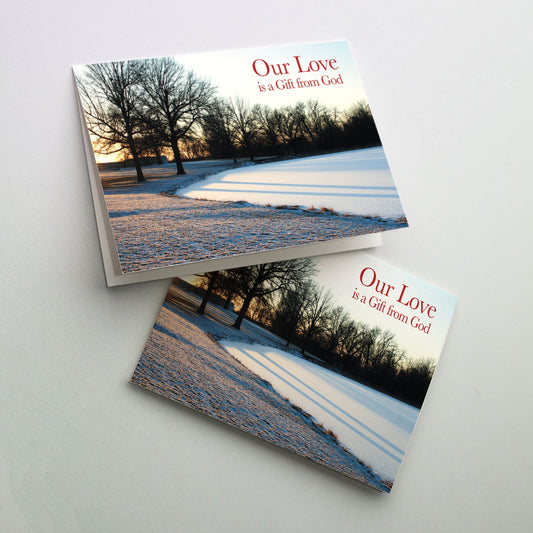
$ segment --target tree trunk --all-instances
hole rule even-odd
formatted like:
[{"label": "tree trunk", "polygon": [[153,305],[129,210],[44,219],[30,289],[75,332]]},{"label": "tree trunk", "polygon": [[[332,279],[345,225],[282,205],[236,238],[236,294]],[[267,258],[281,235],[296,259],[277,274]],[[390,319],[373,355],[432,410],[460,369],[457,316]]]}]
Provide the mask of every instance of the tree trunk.
[{"label": "tree trunk", "polygon": [[197,311],[198,314],[204,314],[205,312],[206,306],[215,284],[216,280],[218,276],[218,271],[214,273],[213,273],[211,278],[210,278],[206,292],[202,301]]},{"label": "tree trunk", "polygon": [[236,329],[240,329],[243,320],[245,316],[249,306],[251,302],[256,295],[263,274],[265,269],[265,265],[261,265],[258,272],[252,287],[247,293],[242,306],[239,312],[239,314],[234,324],[233,325]]},{"label": "tree trunk", "polygon": [[248,137],[249,136],[243,135],[243,139],[245,147],[250,159],[250,161],[254,161],[254,157],[251,142]]},{"label": "tree trunk", "polygon": [[252,162],[254,161],[254,157],[250,144],[246,143],[247,150],[250,158],[251,163]]},{"label": "tree trunk", "polygon": [[134,157],[133,158],[134,162],[137,176],[137,182],[141,182],[145,181],[145,178],[143,174],[141,165],[137,156],[136,156]]},{"label": "tree trunk", "polygon": [[233,323],[233,328],[240,329],[243,319],[244,319],[249,306],[254,296],[254,290],[251,290],[247,295],[239,312],[239,314],[234,324]]},{"label": "tree trunk", "polygon": [[234,293],[232,292],[230,293],[229,293],[227,297],[224,305],[224,309],[228,309],[230,305],[232,299],[234,295]]},{"label": "tree trunk", "polygon": [[145,181],[145,177],[144,177],[135,145],[135,143],[131,134],[128,134],[127,138],[128,142],[128,146],[133,160],[137,175],[137,181],[141,182]]},{"label": "tree trunk", "polygon": [[154,145],[154,151],[156,159],[158,165],[162,165],[163,163],[161,155],[161,152],[158,146],[156,145]]},{"label": "tree trunk", "polygon": [[172,149],[174,157],[177,170],[177,175],[181,175],[186,174],[183,165],[180,152],[179,150],[178,143],[177,139],[171,139]]},{"label": "tree trunk", "polygon": [[256,293],[259,283],[260,276],[258,275],[254,284],[250,291],[247,294],[244,300],[238,316],[234,324],[233,325],[236,329],[240,329],[242,322],[245,317],[246,313],[251,302],[256,295]]},{"label": "tree trunk", "polygon": [[305,354],[305,350],[307,345],[307,339],[304,339],[303,346],[301,348],[301,354],[303,355]]}]

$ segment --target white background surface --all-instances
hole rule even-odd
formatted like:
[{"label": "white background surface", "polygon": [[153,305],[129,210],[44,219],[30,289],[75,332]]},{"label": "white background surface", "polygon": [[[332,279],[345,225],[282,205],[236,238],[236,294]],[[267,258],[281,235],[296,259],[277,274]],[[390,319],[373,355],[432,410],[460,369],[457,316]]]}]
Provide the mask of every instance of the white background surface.
[{"label": "white background surface", "polygon": [[[533,462],[531,311],[532,281],[531,223],[533,91],[531,9],[530,1],[488,2],[469,0],[346,1],[196,2],[157,1],[138,4],[123,1],[51,2],[4,2],[0,32],[2,61],[1,90],[0,299],[0,529],[4,531],[357,531],[374,532],[527,531],[533,518],[530,494]],[[385,236],[383,247],[371,253],[459,295],[459,304],[442,358],[405,460],[390,496],[381,494],[127,384],[167,288],[166,281],[106,290],[105,286],[70,69],[72,64],[121,58],[343,38],[350,40],[411,227]]]}]

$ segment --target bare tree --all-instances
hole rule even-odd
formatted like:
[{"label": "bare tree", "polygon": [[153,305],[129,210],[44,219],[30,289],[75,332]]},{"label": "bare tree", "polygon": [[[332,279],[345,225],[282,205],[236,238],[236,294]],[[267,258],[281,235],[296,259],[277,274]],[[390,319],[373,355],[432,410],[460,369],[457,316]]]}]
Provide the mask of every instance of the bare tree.
[{"label": "bare tree", "polygon": [[337,350],[340,357],[339,364],[342,369],[350,368],[352,372],[360,367],[360,357],[359,357],[362,341],[366,328],[364,325],[353,320],[349,320],[343,327],[341,333]]},{"label": "bare tree", "polygon": [[435,368],[435,360],[428,358],[409,359],[404,366],[404,371],[407,373],[416,373],[422,379],[428,382],[432,379]]},{"label": "bare tree", "polygon": [[220,154],[224,157],[231,156],[236,164],[237,162],[236,144],[235,131],[233,125],[233,111],[228,101],[217,97],[212,103],[202,120],[202,128],[205,141],[212,155]]},{"label": "bare tree", "polygon": [[255,105],[252,110],[257,126],[259,132],[265,143],[269,149],[279,156],[279,148],[282,137],[281,128],[282,130],[283,117],[280,111],[267,106]]},{"label": "bare tree", "polygon": [[140,157],[155,157],[158,165],[163,164],[163,147],[159,138],[156,132],[147,128],[143,133],[139,140],[136,144],[138,148],[138,153]]},{"label": "bare tree", "polygon": [[313,284],[308,289],[303,313],[301,331],[303,339],[300,353],[304,354],[307,347],[312,338],[322,331],[327,323],[329,313],[330,313],[333,301],[333,296],[330,290],[326,291],[323,287]]},{"label": "bare tree", "polygon": [[296,340],[297,333],[301,325],[305,303],[306,296],[312,283],[309,279],[294,287],[290,287],[283,289],[275,310],[273,324],[273,328],[277,334],[286,340],[286,345],[289,346],[290,342]]},{"label": "bare tree", "polygon": [[190,136],[208,108],[215,90],[214,86],[208,81],[200,78],[191,71],[186,71],[183,65],[179,64],[171,57],[150,59],[144,62],[144,74],[141,82],[144,93],[144,103],[146,119],[150,127],[157,133],[164,144],[172,149],[178,174],[185,174],[179,146],[180,141]]},{"label": "bare tree", "polygon": [[404,355],[404,352],[400,350],[395,339],[395,335],[390,330],[380,331],[378,336],[375,340],[372,348],[370,352],[370,357],[367,363],[368,369],[373,375],[382,379],[387,376],[391,376],[395,374],[399,365],[401,359]]},{"label": "bare tree", "polygon": [[370,328],[365,328],[362,336],[360,348],[360,358],[362,366],[365,371],[370,370],[371,362],[376,341],[381,333],[381,329],[377,326]]},{"label": "bare tree", "polygon": [[139,85],[142,75],[142,64],[138,61],[122,61],[108,63],[88,65],[84,74],[77,79],[82,104],[89,132],[99,140],[98,152],[105,154],[111,154],[126,150],[131,154],[135,167],[138,181],[145,181],[139,159],[137,144],[142,133],[141,122],[139,111]]},{"label": "bare tree", "polygon": [[336,306],[330,312],[324,328],[324,333],[326,352],[336,359],[338,355],[340,341],[346,330],[347,325],[350,321],[350,315],[346,312],[342,306]]},{"label": "bare tree", "polygon": [[234,99],[229,99],[228,103],[231,111],[231,117],[232,127],[235,137],[244,150],[248,153],[251,161],[254,161],[254,141],[257,134],[257,127],[254,115],[250,107],[242,98],[237,97]]},{"label": "bare tree", "polygon": [[225,300],[224,308],[227,309],[233,301],[234,298],[238,296],[240,283],[239,278],[240,278],[239,274],[236,270],[232,269],[233,270],[221,271],[220,274],[221,278],[217,291]]},{"label": "bare tree", "polygon": [[254,298],[259,297],[264,298],[281,289],[285,288],[294,287],[307,278],[312,276],[316,270],[314,263],[311,259],[305,258],[251,266],[236,270],[239,282],[239,291],[243,302],[236,320],[233,326],[239,329],[251,303]]},{"label": "bare tree", "polygon": [[337,111],[334,109],[330,109],[316,100],[310,100],[304,103],[300,102],[294,107],[294,112],[298,120],[299,126],[301,130],[310,140],[316,148],[324,148],[328,134],[331,135],[333,130],[336,128],[340,131],[338,124]]},{"label": "bare tree", "polygon": [[355,146],[364,146],[377,145],[381,144],[380,138],[369,106],[366,101],[360,101],[348,109],[344,114],[344,120],[343,125],[344,133],[348,136],[350,145]]},{"label": "bare tree", "polygon": [[420,358],[416,359],[409,359],[403,362],[401,370],[399,371],[398,378],[399,387],[404,396],[416,406],[421,406],[426,394],[435,369],[435,361],[429,358]]},{"label": "bare tree", "polygon": [[209,299],[216,285],[219,274],[219,270],[214,272],[206,273],[200,276],[206,280],[207,280],[207,285],[204,296],[200,305],[197,310],[198,314],[204,314]]},{"label": "bare tree", "polygon": [[296,108],[288,106],[280,108],[281,122],[280,129],[281,141],[287,153],[292,152],[297,153],[300,147],[304,142],[303,134],[301,129],[299,117]]}]

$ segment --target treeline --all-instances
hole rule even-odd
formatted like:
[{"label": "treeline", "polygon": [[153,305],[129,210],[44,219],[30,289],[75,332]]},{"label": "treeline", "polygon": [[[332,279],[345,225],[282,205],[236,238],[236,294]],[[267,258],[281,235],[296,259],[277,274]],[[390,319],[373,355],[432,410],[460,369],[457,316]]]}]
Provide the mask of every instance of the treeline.
[{"label": "treeline", "polygon": [[227,99],[218,98],[214,100],[212,105],[201,122],[201,132],[200,145],[213,158],[234,158],[246,156],[252,160],[259,155],[274,155],[279,157],[379,145],[380,139],[367,102],[360,102],[341,113],[320,103],[316,99],[278,108],[273,108],[258,104],[251,106],[241,98]]},{"label": "treeline", "polygon": [[183,159],[207,158],[223,158],[254,157],[268,155],[283,157],[294,155],[378,145],[380,140],[367,102],[359,102],[343,112],[329,108],[313,100],[275,109],[258,104],[251,106],[241,98],[217,98],[217,88],[210,81],[203,79],[169,57],[137,61],[127,61],[88,65],[76,78],[89,132],[96,141],[95,150],[102,154],[122,153],[133,160],[139,182],[144,180],[140,161],[141,157],[155,157],[159,162],[163,153],[173,157],[178,174],[184,174]]},{"label": "treeline", "polygon": [[199,276],[198,285],[205,290],[203,300],[197,312],[203,313],[211,295],[215,294],[226,302],[227,307],[231,301],[238,311],[234,326],[239,329],[245,317],[278,335],[289,345],[297,346],[304,356],[311,355],[343,373],[417,406],[421,405],[432,377],[434,365],[430,359],[410,359],[397,343],[392,332],[356,321],[341,305],[335,305],[333,295],[311,279],[316,270],[311,259],[294,260],[210,273]]}]

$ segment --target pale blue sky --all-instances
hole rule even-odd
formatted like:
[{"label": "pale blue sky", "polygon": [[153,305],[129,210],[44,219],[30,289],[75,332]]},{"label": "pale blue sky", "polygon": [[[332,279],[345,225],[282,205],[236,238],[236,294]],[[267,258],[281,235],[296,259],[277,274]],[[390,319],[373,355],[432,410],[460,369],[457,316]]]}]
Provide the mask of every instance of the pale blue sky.
[{"label": "pale blue sky", "polygon": [[[315,279],[320,284],[330,289],[334,295],[336,305],[341,305],[355,320],[393,332],[400,347],[405,350],[410,358],[428,357],[438,361],[457,301],[456,297],[412,275],[397,269],[363,252],[345,252],[347,253],[327,255],[315,258],[319,271]],[[414,296],[428,304],[434,305],[437,309],[434,319],[422,318],[423,322],[432,324],[428,335],[409,325],[405,324],[368,305],[368,301],[364,304],[351,298],[355,289],[369,298],[373,296],[386,301],[385,309],[390,305],[410,318],[419,314],[397,302],[403,284],[408,286],[404,294],[403,301],[408,297]],[[360,273],[367,265],[376,272],[377,278],[394,286],[389,292],[388,298],[376,292],[374,286],[367,288],[360,282]]]},{"label": "pale blue sky", "polygon": [[[330,41],[330,42],[218,51],[203,53],[174,56],[176,60],[184,65],[187,70],[192,70],[199,76],[209,80],[218,87],[217,96],[224,97],[239,97],[247,101],[252,105],[258,103],[276,108],[312,99],[341,112],[360,101],[367,100],[360,77],[353,61],[349,46],[346,41]],[[286,68],[288,74],[278,75],[271,73],[262,77],[255,73],[252,66],[256,59],[261,59],[270,65],[289,64]],[[299,63],[304,71],[308,68],[310,62],[314,61],[315,68],[321,62],[327,68],[320,67],[318,72],[300,72],[294,56],[299,56]],[[260,92],[258,82],[266,87],[270,84],[275,88],[277,79],[286,87],[292,84],[295,88],[268,90]],[[323,85],[323,75],[326,79],[338,78],[340,74],[342,83]],[[317,81],[320,86],[298,87],[298,78],[302,82]],[[116,155],[104,156],[100,154],[97,158],[99,162],[116,160]],[[83,72],[84,65],[76,65],[73,70],[78,74]]]},{"label": "pale blue sky", "polygon": [[[355,103],[366,98],[362,83],[354,64],[348,44],[344,41],[313,44],[305,44],[226,51],[179,56],[175,56],[176,60],[199,75],[210,80],[217,85],[219,96],[239,96],[247,100],[252,104],[261,103],[275,107],[292,104],[310,99],[317,99],[324,104],[343,110]],[[277,79],[283,80],[292,79],[296,86],[296,79],[307,80],[316,79],[320,81],[323,74],[336,77],[341,73],[343,84],[281,90],[259,92],[258,82],[264,85],[274,84]],[[254,72],[252,65],[255,59],[262,59],[269,64],[289,63],[288,74],[259,76]],[[337,70],[303,73],[299,73],[294,56],[299,56],[302,67],[311,61],[335,59]]]}]

